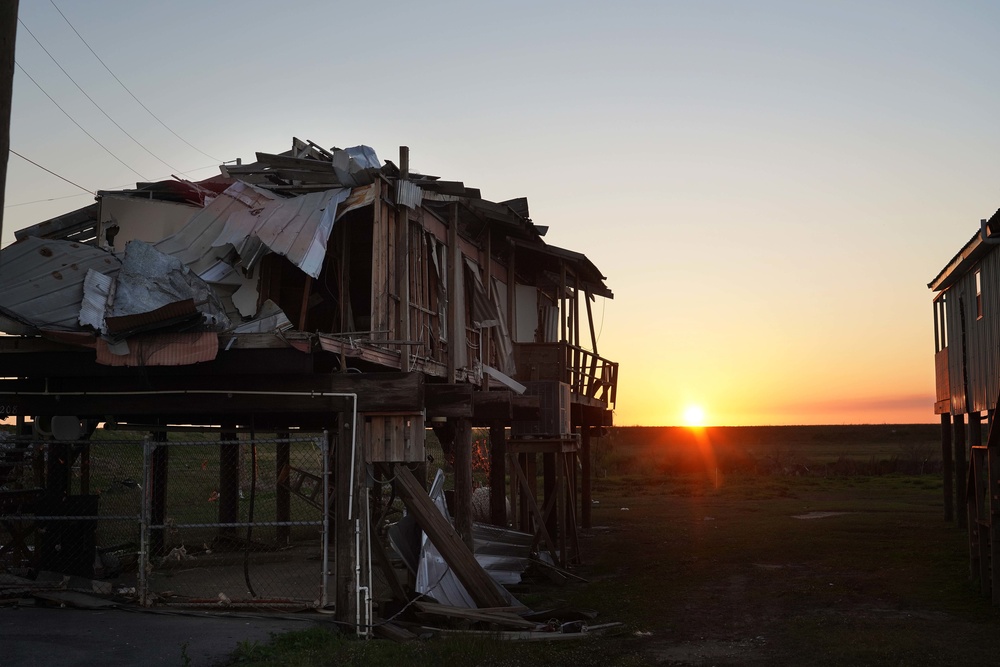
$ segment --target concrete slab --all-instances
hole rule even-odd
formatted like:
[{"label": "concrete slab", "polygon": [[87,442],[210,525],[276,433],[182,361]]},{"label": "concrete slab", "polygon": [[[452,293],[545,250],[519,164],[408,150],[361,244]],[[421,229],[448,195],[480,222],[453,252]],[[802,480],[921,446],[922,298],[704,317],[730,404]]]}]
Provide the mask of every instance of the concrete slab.
[{"label": "concrete slab", "polygon": [[329,620],[317,614],[297,616],[264,617],[234,612],[230,614],[211,614],[195,611],[162,613],[120,609],[87,610],[83,609],[5,606],[0,608],[0,660],[4,667],[88,667],[98,664],[102,667],[165,666],[190,665],[194,667],[209,667],[223,663],[241,642],[267,642],[273,634],[306,629],[318,625],[333,627]]}]

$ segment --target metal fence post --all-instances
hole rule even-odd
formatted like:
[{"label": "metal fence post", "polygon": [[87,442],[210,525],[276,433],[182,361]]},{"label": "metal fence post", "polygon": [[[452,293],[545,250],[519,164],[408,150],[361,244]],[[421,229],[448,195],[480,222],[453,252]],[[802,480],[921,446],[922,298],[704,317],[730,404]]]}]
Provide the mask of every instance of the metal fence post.
[{"label": "metal fence post", "polygon": [[152,480],[151,469],[151,446],[150,437],[147,433],[143,440],[143,483],[141,496],[142,500],[140,510],[140,549],[138,579],[140,604],[144,607],[149,606],[148,585],[147,574],[149,566],[150,535],[149,524]]},{"label": "metal fence post", "polygon": [[321,595],[320,608],[325,609],[328,603],[329,555],[329,512],[330,508],[329,485],[330,480],[329,447],[329,434],[325,429],[320,444],[322,455],[323,499],[322,532],[321,536],[322,552]]}]

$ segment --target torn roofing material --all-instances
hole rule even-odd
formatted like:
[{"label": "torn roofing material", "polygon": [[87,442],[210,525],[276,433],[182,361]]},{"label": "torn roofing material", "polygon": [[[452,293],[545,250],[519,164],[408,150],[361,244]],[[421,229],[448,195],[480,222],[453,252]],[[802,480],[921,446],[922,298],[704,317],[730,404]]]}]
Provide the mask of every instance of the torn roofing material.
[{"label": "torn roofing material", "polygon": [[84,297],[84,284],[89,270],[111,276],[117,275],[122,262],[111,253],[96,247],[74,242],[30,237],[4,248],[0,253],[0,312],[35,329],[80,330],[79,318]]},{"label": "torn roofing material", "polygon": [[145,242],[133,240],[126,246],[125,257],[106,311],[106,320],[109,328],[121,333],[138,329],[147,329],[183,321],[199,325],[206,329],[220,331],[230,326],[221,304],[212,289],[177,258],[164,254]]},{"label": "torn roofing material", "polygon": [[178,232],[156,244],[157,249],[178,259],[192,268],[195,273],[213,282],[212,272],[218,272],[218,261],[228,259],[228,245],[239,255],[239,265],[251,270],[262,255],[261,246],[285,256],[308,275],[317,279],[321,270],[329,236],[336,218],[339,205],[351,196],[351,188],[335,188],[285,199],[249,184],[236,182],[205,208],[200,211]]}]

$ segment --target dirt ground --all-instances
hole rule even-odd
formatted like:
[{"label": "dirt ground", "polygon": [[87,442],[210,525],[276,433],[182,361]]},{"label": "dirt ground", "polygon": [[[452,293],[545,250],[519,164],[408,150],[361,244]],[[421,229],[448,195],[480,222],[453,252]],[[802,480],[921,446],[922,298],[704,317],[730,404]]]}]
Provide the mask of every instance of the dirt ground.
[{"label": "dirt ground", "polygon": [[602,619],[625,621],[633,638],[627,651],[644,663],[690,665],[911,665],[995,664],[1000,654],[1000,616],[970,581],[965,532],[943,520],[941,481],[935,476],[832,477],[739,475],[717,479],[712,475],[692,475],[667,478],[622,478],[596,482],[592,529],[583,534],[584,565],[576,571],[592,583],[568,591],[574,602],[600,609]]}]

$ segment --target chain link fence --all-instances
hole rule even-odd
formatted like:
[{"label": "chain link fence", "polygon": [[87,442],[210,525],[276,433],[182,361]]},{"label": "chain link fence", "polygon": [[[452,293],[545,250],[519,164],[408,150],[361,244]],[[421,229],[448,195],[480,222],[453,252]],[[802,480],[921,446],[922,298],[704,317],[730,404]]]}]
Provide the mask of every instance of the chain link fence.
[{"label": "chain link fence", "polygon": [[246,432],[189,431],[154,434],[97,430],[89,440],[74,442],[8,437],[0,438],[0,569],[28,588],[53,584],[134,599],[144,604],[303,607],[325,606],[329,556],[327,523],[329,454],[326,435],[287,438]]}]

